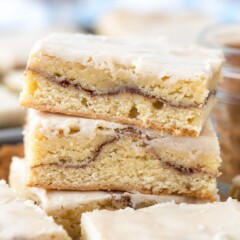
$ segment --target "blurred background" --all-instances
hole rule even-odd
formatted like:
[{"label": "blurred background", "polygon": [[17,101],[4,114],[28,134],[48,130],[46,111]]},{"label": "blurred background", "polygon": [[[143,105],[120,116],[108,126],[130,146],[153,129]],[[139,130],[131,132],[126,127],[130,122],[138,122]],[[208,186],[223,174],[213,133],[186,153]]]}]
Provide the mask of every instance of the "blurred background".
[{"label": "blurred background", "polygon": [[147,37],[166,36],[176,44],[198,44],[213,48],[222,48],[225,54],[226,60],[223,72],[224,81],[218,91],[218,102],[213,112],[212,117],[219,136],[224,163],[222,167],[223,174],[220,179],[228,183],[235,175],[240,174],[240,73],[240,0],[170,0],[166,1],[160,0],[30,0],[0,0],[0,178],[6,178],[8,171],[8,166],[12,155],[23,156],[22,134],[25,117],[25,110],[18,106],[18,97],[22,87],[22,78],[26,65],[29,52],[35,42],[52,32],[75,32],[97,34],[112,36],[136,36]]}]

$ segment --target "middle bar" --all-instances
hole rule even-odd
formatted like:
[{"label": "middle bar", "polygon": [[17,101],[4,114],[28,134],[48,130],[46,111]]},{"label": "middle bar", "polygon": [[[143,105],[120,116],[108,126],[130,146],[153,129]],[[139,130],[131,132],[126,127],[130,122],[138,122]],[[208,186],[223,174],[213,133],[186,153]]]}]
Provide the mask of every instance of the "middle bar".
[{"label": "middle bar", "polygon": [[219,174],[218,169],[220,162],[219,147],[217,138],[209,121],[198,138],[190,137],[177,137],[164,134],[157,131],[138,128],[130,125],[124,125],[102,120],[97,120],[46,113],[30,110],[26,132],[26,157],[28,162],[27,185],[48,189],[89,190],[135,191],[150,194],[174,194],[214,201],[217,193],[216,178]]}]

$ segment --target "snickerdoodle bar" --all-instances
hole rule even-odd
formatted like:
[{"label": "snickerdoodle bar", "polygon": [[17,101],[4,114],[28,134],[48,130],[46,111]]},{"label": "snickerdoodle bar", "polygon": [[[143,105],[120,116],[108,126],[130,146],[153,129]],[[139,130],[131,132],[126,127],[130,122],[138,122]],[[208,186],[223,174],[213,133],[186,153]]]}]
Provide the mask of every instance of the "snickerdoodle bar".
[{"label": "snickerdoodle bar", "polygon": [[20,101],[22,106],[40,110],[72,115],[106,120],[125,124],[129,124],[144,128],[150,128],[180,136],[185,135],[198,136],[214,103],[216,87],[221,77],[221,68],[223,61],[221,52],[194,46],[177,47],[172,45],[164,38],[153,39],[109,38],[101,36],[78,34],[54,34],[36,43],[30,55],[25,75],[25,82]]},{"label": "snickerdoodle bar", "polygon": [[218,141],[210,122],[207,122],[199,138],[189,137],[179,137],[163,134],[158,131],[138,128],[134,126],[119,124],[112,122],[41,112],[30,110],[25,135],[25,151],[28,168],[27,175],[27,185],[48,189],[85,190],[90,191],[100,190],[135,191],[146,194],[174,194],[211,200],[216,200],[216,178],[219,174],[218,168],[221,162]]}]

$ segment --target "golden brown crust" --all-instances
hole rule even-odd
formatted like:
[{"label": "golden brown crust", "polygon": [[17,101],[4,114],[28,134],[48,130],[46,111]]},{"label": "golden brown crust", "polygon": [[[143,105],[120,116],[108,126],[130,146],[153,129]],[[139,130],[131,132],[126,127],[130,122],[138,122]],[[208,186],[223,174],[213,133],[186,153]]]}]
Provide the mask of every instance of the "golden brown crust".
[{"label": "golden brown crust", "polygon": [[169,133],[170,134],[176,136],[185,136],[198,137],[199,134],[195,131],[187,129],[182,128],[170,127],[172,128],[157,127],[153,125],[149,120],[146,125],[143,125],[142,122],[134,119],[133,118],[130,122],[128,119],[120,117],[108,117],[107,115],[97,114],[89,111],[85,113],[75,112],[68,110],[61,111],[61,109],[58,109],[50,106],[44,105],[40,105],[29,102],[22,100],[21,99],[20,104],[20,105],[24,107],[31,108],[42,111],[47,112],[58,113],[73,116],[89,118],[94,119],[100,119],[108,121],[111,121],[123,124],[135,125],[136,127],[143,128],[149,128],[160,131]]}]

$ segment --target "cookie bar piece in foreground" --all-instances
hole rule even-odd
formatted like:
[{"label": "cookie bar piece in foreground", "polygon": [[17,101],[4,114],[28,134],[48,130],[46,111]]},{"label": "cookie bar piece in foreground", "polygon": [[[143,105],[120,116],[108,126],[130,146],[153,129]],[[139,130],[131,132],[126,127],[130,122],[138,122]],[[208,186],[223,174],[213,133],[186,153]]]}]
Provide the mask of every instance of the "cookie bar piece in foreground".
[{"label": "cookie bar piece in foreground", "polygon": [[114,239],[118,240],[122,239],[131,240],[138,240],[140,235],[143,240],[156,240],[160,239],[169,240],[203,239],[207,240],[224,239],[228,239],[235,240],[239,239],[240,233],[239,225],[240,219],[240,203],[235,200],[229,199],[225,202],[220,202],[201,204],[186,204],[164,203],[138,210],[134,210],[129,208],[122,210],[114,211],[108,211],[104,210],[100,211],[94,211],[90,213],[83,213],[81,221],[81,226],[84,240],[109,240]]},{"label": "cookie bar piece in foreground", "polygon": [[70,237],[74,239],[79,239],[81,235],[79,221],[81,217],[82,213],[92,211],[98,209],[103,209],[114,210],[124,208],[128,206],[136,209],[153,205],[159,203],[173,201],[177,203],[181,203],[185,202],[192,203],[201,203],[204,201],[197,199],[171,195],[150,195],[137,193],[117,192],[91,191],[64,191],[48,190],[32,187],[27,187],[25,184],[25,160],[18,158],[13,158],[11,165],[9,182],[10,180],[10,186],[17,191],[20,196],[24,199],[29,199],[35,202],[50,216],[54,218],[55,222],[63,226],[67,231]]},{"label": "cookie bar piece in foreground", "polygon": [[133,39],[121,39],[79,34],[54,34],[37,43],[31,52],[25,75],[25,84],[20,100],[22,106],[40,110],[78,116],[106,120],[126,124],[135,125],[139,127],[157,129],[175,135],[183,135],[198,136],[214,102],[216,86],[221,76],[221,68],[223,60],[221,52],[201,48],[196,46],[188,47],[178,47],[172,46],[163,38],[153,40]]},{"label": "cookie bar piece in foreground", "polygon": [[26,239],[31,240],[70,240],[65,230],[60,226],[55,223],[52,218],[47,216],[39,207],[34,205],[31,201],[24,201],[18,198],[17,194],[9,188],[5,181],[1,180],[0,183],[0,233],[1,239],[8,240]]},{"label": "cookie bar piece in foreground", "polygon": [[31,109],[29,114],[25,140],[25,152],[28,166],[27,177],[27,185],[48,189],[83,190],[89,191],[98,190],[135,191],[146,194],[174,194],[211,200],[215,200],[217,190],[216,185],[216,178],[219,174],[218,169],[220,161],[218,140],[209,121],[198,138],[190,137],[178,137],[162,134],[156,131],[137,128],[133,126],[98,120],[39,112]]}]

